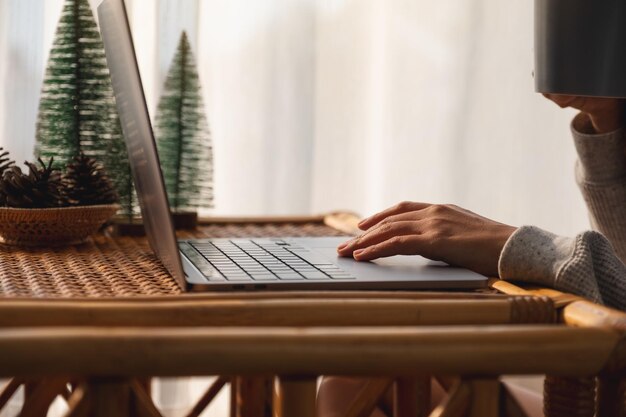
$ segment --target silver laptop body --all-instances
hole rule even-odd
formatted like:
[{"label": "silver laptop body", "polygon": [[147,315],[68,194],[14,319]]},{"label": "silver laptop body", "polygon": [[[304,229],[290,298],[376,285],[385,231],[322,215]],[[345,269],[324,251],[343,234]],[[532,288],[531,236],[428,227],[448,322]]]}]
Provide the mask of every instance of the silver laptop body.
[{"label": "silver laptop body", "polygon": [[110,70],[118,111],[127,145],[132,170],[146,232],[152,249],[165,267],[183,289],[206,291],[233,290],[369,289],[458,289],[479,288],[487,286],[487,278],[474,272],[431,261],[419,256],[403,257],[399,256],[363,263],[337,256],[336,248],[345,238],[328,237],[313,238],[210,239],[177,241],[175,235],[155,142],[143,91],[127,16],[123,0],[105,0],[97,7],[108,64]]}]

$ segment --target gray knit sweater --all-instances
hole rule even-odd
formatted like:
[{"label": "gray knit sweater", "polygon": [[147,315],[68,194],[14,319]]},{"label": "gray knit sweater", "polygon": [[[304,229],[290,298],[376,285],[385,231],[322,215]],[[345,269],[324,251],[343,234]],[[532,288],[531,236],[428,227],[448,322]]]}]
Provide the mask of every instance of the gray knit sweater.
[{"label": "gray knit sweater", "polygon": [[502,251],[499,262],[499,274],[502,279],[526,281],[572,293],[615,308],[626,310],[626,248],[626,129],[603,135],[587,134],[582,117],[577,116],[572,123],[572,131],[579,158],[576,165],[576,179],[588,207],[592,228],[598,231],[586,231],[573,238],[558,236],[533,226],[522,226],[510,237]]}]

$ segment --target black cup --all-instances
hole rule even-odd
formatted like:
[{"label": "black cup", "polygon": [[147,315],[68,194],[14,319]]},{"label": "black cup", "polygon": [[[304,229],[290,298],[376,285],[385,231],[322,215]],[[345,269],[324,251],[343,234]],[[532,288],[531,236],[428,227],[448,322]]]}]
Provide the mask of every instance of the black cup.
[{"label": "black cup", "polygon": [[535,0],[535,87],[537,92],[586,96],[607,97],[626,97],[626,0]]}]

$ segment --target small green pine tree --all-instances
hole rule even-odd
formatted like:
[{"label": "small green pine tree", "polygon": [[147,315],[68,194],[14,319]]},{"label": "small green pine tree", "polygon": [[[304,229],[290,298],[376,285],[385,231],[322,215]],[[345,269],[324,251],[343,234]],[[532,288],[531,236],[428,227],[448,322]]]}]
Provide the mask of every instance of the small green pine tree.
[{"label": "small green pine tree", "polygon": [[102,164],[113,181],[120,198],[120,202],[126,215],[132,215],[136,209],[136,201],[128,158],[120,123],[115,105],[110,76],[105,57],[103,43],[88,0],[66,0],[64,5],[47,66],[40,102],[36,135],[36,156],[46,159],[54,157],[56,167],[64,168],[67,163],[82,154],[93,158]]},{"label": "small green pine tree", "polygon": [[170,204],[174,211],[190,210],[213,207],[213,183],[212,148],[207,120],[205,114],[196,64],[185,32],[182,32],[179,45],[167,77],[163,94],[160,99],[157,112],[155,127],[160,160]]}]

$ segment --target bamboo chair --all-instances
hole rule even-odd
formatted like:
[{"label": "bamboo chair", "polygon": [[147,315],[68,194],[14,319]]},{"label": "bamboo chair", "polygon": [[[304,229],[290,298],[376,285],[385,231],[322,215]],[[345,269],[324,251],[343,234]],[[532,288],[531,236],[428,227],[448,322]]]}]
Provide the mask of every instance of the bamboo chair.
[{"label": "bamboo chair", "polygon": [[[602,371],[597,375],[578,377],[570,377],[547,375],[544,384],[544,412],[547,417],[581,416],[618,417],[626,416],[626,385],[624,377],[626,366],[626,349],[625,345],[626,325],[626,313],[600,306],[577,296],[543,288],[525,289],[504,281],[493,279],[490,285],[503,293],[520,296],[548,296],[558,308],[559,320],[562,324],[573,327],[600,328],[612,331],[619,336],[619,341]],[[380,388],[376,390],[372,387],[369,391],[361,393],[361,397],[370,396],[369,400],[357,398],[354,404],[364,404],[355,415],[368,416],[385,393]],[[525,416],[508,391],[505,386],[500,386],[501,413],[513,416]],[[468,387],[463,388],[460,382],[452,387],[449,382],[444,384],[450,394],[448,400],[453,408],[457,407],[455,396],[467,397]],[[439,407],[440,414],[433,412],[432,416],[449,416]]]},{"label": "bamboo chair", "polygon": [[19,378],[43,377],[46,383],[35,387],[22,415],[40,415],[46,404],[66,387],[68,374],[77,378],[77,387],[69,394],[70,415],[130,415],[128,404],[132,394],[142,415],[159,415],[136,379],[154,376],[213,375],[278,376],[275,411],[278,416],[315,416],[316,376],[327,374],[363,376],[401,377],[410,384],[404,386],[408,395],[397,394],[406,403],[396,410],[396,415],[422,415],[426,408],[413,393],[428,389],[413,382],[426,375],[460,375],[460,382],[454,386],[446,402],[436,409],[430,416],[500,416],[501,407],[499,374],[549,374],[575,378],[602,374],[611,368],[622,337],[610,329],[593,327],[587,328],[547,325],[504,326],[500,325],[466,326],[451,325],[414,328],[400,327],[237,327],[222,328],[212,327],[149,327],[139,328],[117,327],[60,327],[8,329],[0,332],[0,376]]},{"label": "bamboo chair", "polygon": [[[445,384],[450,391],[448,404],[433,416],[478,415],[481,406],[489,409],[483,415],[494,415],[494,402],[513,413],[514,405],[496,380],[503,373],[544,373],[550,375],[546,388],[549,416],[589,414],[559,414],[569,403],[559,398],[589,398],[589,377],[601,374],[601,410],[614,410],[623,395],[618,380],[621,370],[621,346],[620,313],[611,312],[610,326],[598,323],[596,308],[586,312],[576,297],[540,289],[530,290],[493,280],[491,289],[507,294],[431,292],[309,292],[229,294],[176,294],[171,287],[145,284],[150,291],[169,295],[145,296],[132,287],[133,297],[65,298],[9,298],[0,302],[0,375],[14,377],[0,394],[0,409],[20,385],[25,385],[27,401],[21,415],[42,415],[53,399],[60,395],[68,401],[72,415],[160,415],[150,397],[147,378],[157,375],[220,375],[189,413],[197,416],[225,385],[232,385],[232,415],[239,417],[260,417],[273,413],[286,416],[312,415],[316,376],[328,373],[378,377],[355,401],[349,415],[366,416],[368,410],[391,387],[395,405],[394,416],[425,415],[429,375],[457,375],[462,378]],[[348,231],[353,230],[354,217],[339,214],[314,219]],[[212,224],[224,223],[229,232],[242,233],[234,219],[211,219]],[[120,242],[123,250],[129,248],[145,258],[142,247],[129,239]],[[271,220],[305,225],[311,223],[311,217]],[[0,263],[0,275],[16,274],[19,267]],[[12,281],[17,293],[29,293],[23,282]],[[240,221],[247,233],[258,233],[247,219]],[[76,263],[86,258],[80,254],[70,254]],[[156,275],[163,273],[148,265],[147,271]],[[260,223],[269,220],[265,218],[251,220]],[[382,358],[378,369],[373,363]]]},{"label": "bamboo chair", "polygon": [[[306,303],[297,305],[292,301],[280,298],[273,300],[270,293],[252,298],[255,304],[227,301],[209,304],[199,302],[194,298],[187,300],[165,300],[152,303],[147,308],[138,300],[75,303],[62,300],[43,304],[27,300],[7,300],[0,304],[0,324],[5,332],[22,332],[25,328],[44,339],[58,330],[78,332],[84,329],[93,331],[101,329],[123,331],[130,315],[135,317],[135,326],[141,322],[141,331],[149,335],[151,330],[196,330],[197,326],[212,326],[225,331],[236,329],[250,330],[251,325],[266,326],[273,324],[278,330],[309,329],[319,326],[332,326],[332,330],[352,330],[354,325],[368,325],[372,331],[385,331],[391,327],[401,333],[419,325],[421,331],[428,333],[431,329],[436,336],[456,325],[455,329],[473,332],[475,345],[484,342],[480,332],[490,333],[494,329],[520,331],[522,326],[493,327],[513,322],[546,322],[554,318],[555,311],[544,307],[553,303],[549,299],[524,295],[511,297],[472,294],[470,299],[445,300],[422,299],[428,294],[403,294],[399,299],[365,300],[357,297],[329,300],[310,296]],[[415,368],[423,375],[399,378],[380,378],[359,397],[348,415],[365,416],[391,384],[395,389],[396,415],[425,415],[426,404],[415,399],[427,397],[428,387],[424,373],[438,373],[421,365]],[[561,314],[569,325],[586,326],[600,329],[604,338],[610,336],[619,339],[616,329],[623,328],[625,322],[622,313],[599,307],[586,301],[578,300],[564,307]],[[553,378],[546,385],[546,415],[584,415],[581,406],[587,404],[588,410],[594,407],[593,401],[587,403],[575,402],[577,414],[571,414],[572,402],[558,399],[589,398],[589,385],[585,379],[566,380]],[[267,396],[272,392],[266,383],[268,377],[241,378],[242,385],[237,389],[236,414],[246,416],[265,414],[268,407]],[[93,389],[97,390],[102,377],[97,373],[88,382],[76,383],[77,393],[69,392],[65,383],[57,378],[47,379],[45,384],[31,386],[29,395],[37,400],[35,404],[47,404],[61,392],[71,404],[84,404],[75,399]],[[503,394],[496,378],[477,382],[467,376],[452,389],[447,407],[434,410],[444,415],[473,399],[474,395],[466,394],[487,390],[497,399]],[[110,381],[106,374],[104,380],[115,385],[123,384],[127,386],[120,398],[133,398],[138,405],[156,412],[147,391],[138,378],[147,375],[133,372],[134,379]],[[222,377],[218,379],[188,415],[196,415],[230,379]],[[612,378],[603,378],[603,408],[620,401],[621,391],[610,396]],[[551,368],[540,369],[509,370],[495,364],[489,374],[513,373],[551,373]],[[285,388],[276,396],[277,413],[285,406],[288,411],[294,405],[284,405],[282,397],[299,398],[292,388]],[[517,339],[531,359],[540,354],[533,346],[533,339]],[[465,360],[473,360],[457,349],[460,340],[451,339],[446,342],[449,354],[456,354]],[[540,330],[554,332],[577,330],[573,327],[543,325]],[[21,377],[10,384],[0,398],[7,398],[25,376],[15,373]],[[561,372],[576,376],[575,370],[569,370],[566,356],[561,358]],[[318,312],[327,308],[341,313],[330,317],[319,316]],[[0,355],[13,359],[13,352],[6,352],[0,337]],[[458,374],[462,368],[440,369],[443,374]],[[260,312],[267,320],[250,320],[251,315]],[[342,368],[331,371],[318,370],[315,374],[343,372]],[[611,371],[612,358],[603,369],[603,374]],[[287,386],[300,386],[299,376]],[[111,395],[116,391],[108,387],[102,395]],[[359,319],[367,316],[380,318],[375,321]],[[58,362],[48,356],[50,350],[45,348],[47,361]],[[563,381],[578,381],[577,385],[563,384]],[[569,405],[569,414],[563,412],[564,405]],[[175,312],[192,312],[184,317]],[[7,371],[6,365],[0,362],[0,369]],[[497,406],[511,402],[508,398]],[[61,373],[75,374],[70,369]],[[593,349],[588,355],[597,355]],[[368,374],[364,368],[359,374]]]},{"label": "bamboo chair", "polygon": [[[286,298],[284,293],[252,293],[236,298],[231,294],[209,294],[186,297],[175,297],[88,300],[65,299],[53,300],[11,299],[0,302],[0,328],[5,330],[29,328],[82,327],[134,327],[153,328],[157,327],[188,328],[203,326],[237,327],[250,326],[283,326],[298,327],[329,326],[336,327],[359,326],[416,326],[536,323],[550,323],[555,319],[552,303],[547,297],[509,296],[493,294],[383,292],[379,293],[347,292],[342,294],[305,292]],[[234,387],[235,402],[242,415],[257,415],[271,397],[271,378],[220,378],[207,392],[190,415],[195,415],[206,406],[224,384],[229,381]],[[16,383],[11,383],[5,391],[6,400],[16,390]],[[33,391],[38,383],[28,383],[28,392]],[[44,399],[51,401],[51,393]],[[377,311],[376,316],[372,317],[371,311]]]}]

